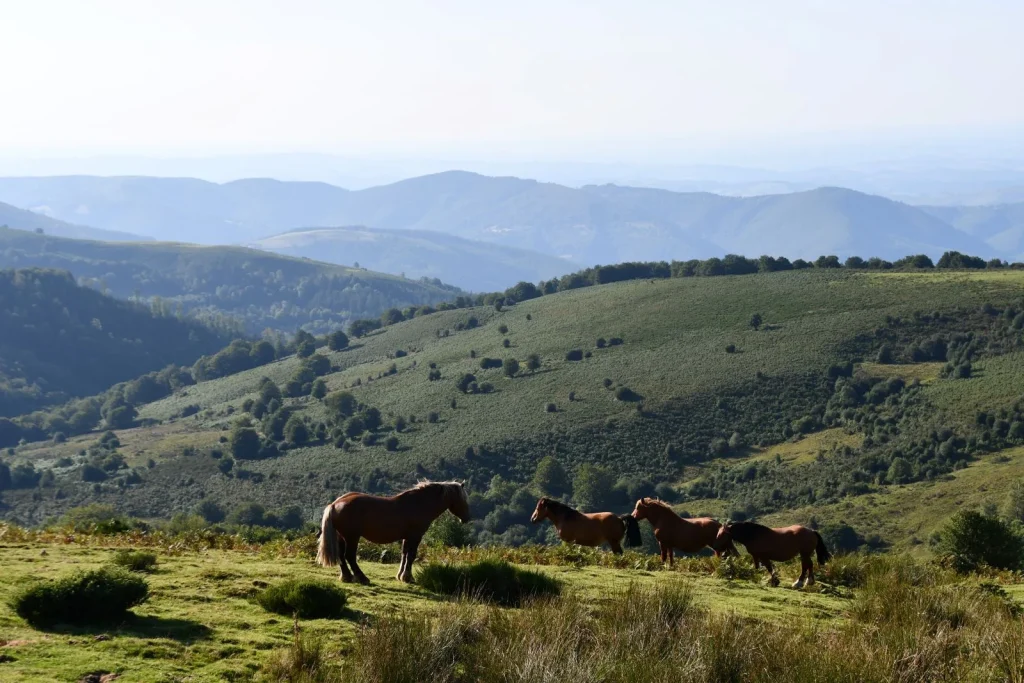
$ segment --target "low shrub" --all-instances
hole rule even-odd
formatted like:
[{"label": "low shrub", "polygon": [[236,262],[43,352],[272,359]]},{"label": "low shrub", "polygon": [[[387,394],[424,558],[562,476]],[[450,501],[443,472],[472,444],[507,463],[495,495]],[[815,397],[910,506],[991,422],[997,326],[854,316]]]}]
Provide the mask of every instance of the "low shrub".
[{"label": "low shrub", "polygon": [[115,556],[113,560],[113,564],[134,572],[151,572],[155,569],[157,562],[157,556],[154,552],[126,550],[120,550]]},{"label": "low shrub", "polygon": [[529,599],[555,596],[561,592],[561,582],[541,572],[520,569],[502,560],[483,560],[478,562],[457,564],[432,562],[421,569],[417,578],[420,585],[430,591],[452,596],[465,597],[506,606],[519,606]]},{"label": "low shrub", "polygon": [[292,579],[269,587],[256,596],[256,600],[265,610],[278,614],[308,619],[325,618],[337,618],[342,617],[347,600],[347,595],[340,587],[325,581]]},{"label": "low shrub", "polygon": [[107,567],[97,570],[77,573],[71,576],[29,587],[18,594],[11,600],[11,606],[18,615],[34,626],[44,626],[60,623],[75,624],[104,623],[124,618],[129,609],[144,602],[148,596],[148,585],[145,580],[120,567]]}]

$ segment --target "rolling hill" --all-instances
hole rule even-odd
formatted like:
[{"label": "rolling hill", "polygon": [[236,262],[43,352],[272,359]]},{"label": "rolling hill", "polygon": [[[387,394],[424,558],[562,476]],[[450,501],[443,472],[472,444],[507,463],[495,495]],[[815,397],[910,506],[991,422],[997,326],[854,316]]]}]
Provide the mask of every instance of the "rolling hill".
[{"label": "rolling hill", "polygon": [[[327,499],[347,490],[391,491],[422,477],[464,477],[474,493],[477,539],[515,543],[543,537],[545,530],[523,525],[539,487],[557,487],[585,508],[624,511],[638,495],[662,495],[688,511],[808,522],[812,513],[822,525],[852,522],[861,503],[912,487],[938,485],[965,469],[996,478],[1005,470],[985,465],[1000,453],[1016,462],[1024,430],[1019,388],[1024,352],[1019,329],[1024,277],[1019,270],[863,272],[827,270],[621,282],[551,294],[497,310],[494,306],[444,311],[389,326],[317,361],[327,392],[350,392],[356,405],[299,395],[266,405],[264,377],[285,389],[312,370],[310,362],[291,356],[251,371],[197,384],[139,408],[140,418],[155,424],[117,432],[125,465],[98,488],[81,482],[79,451],[95,446],[97,435],[22,446],[7,460],[54,472],[53,491],[5,491],[6,518],[35,523],[70,506],[101,501],[143,518],[161,518],[211,500],[229,509],[251,500],[272,509],[298,504],[310,520]],[[267,440],[282,441],[268,458],[239,455],[231,444],[241,415]],[[859,511],[859,532],[878,531],[884,542],[903,543],[919,532],[906,525],[867,525]],[[537,478],[538,464],[551,455],[569,479]],[[968,501],[1001,504],[1005,488],[994,484]],[[917,493],[901,500],[928,500]]]},{"label": "rolling hill", "polygon": [[110,241],[136,241],[148,239],[137,235],[111,230],[106,230],[67,223],[42,214],[17,208],[8,204],[0,203],[0,226],[5,226],[9,228],[30,231],[41,231],[46,234],[61,237]]},{"label": "rolling hill", "polygon": [[919,208],[964,232],[985,242],[990,248],[1008,260],[1017,261],[1024,259],[1024,202],[983,206],[924,206]]},{"label": "rolling hill", "polygon": [[0,399],[0,416],[16,415],[73,397],[99,393],[111,385],[172,364],[191,364],[202,355],[214,352],[226,344],[230,338],[195,322],[155,316],[148,308],[106,296],[90,288],[79,286],[68,272],[42,269],[0,270]]},{"label": "rolling hill", "polygon": [[44,178],[0,178],[0,200],[25,207],[44,205],[61,218],[86,216],[95,225],[168,239],[208,243],[247,242],[301,226],[365,225],[375,229],[422,230],[540,252],[586,265],[627,261],[704,258],[725,253],[782,253],[811,260],[822,254],[877,256],[893,261],[915,251],[936,257],[948,249],[987,257],[1001,255],[985,242],[956,229],[925,211],[887,199],[840,188],[825,188],[780,195],[736,197],[604,185],[576,188],[509,177],[492,177],[453,170],[353,192],[325,184],[249,179],[219,185],[191,179],[66,177]]},{"label": "rolling hill", "polygon": [[66,239],[17,230],[0,229],[0,267],[37,267],[68,269],[76,278],[121,298],[141,298],[162,311],[186,314],[226,323],[252,335],[267,329],[292,333],[301,326],[319,332],[340,327],[359,317],[376,317],[387,308],[440,303],[455,297],[459,290],[436,281],[421,281],[239,247],[207,247],[176,243],[150,242],[104,242]]},{"label": "rolling hill", "polygon": [[533,251],[469,240],[441,233],[422,230],[377,230],[359,226],[298,229],[256,241],[250,246],[292,256],[312,258],[337,264],[356,264],[374,271],[401,274],[414,278],[435,278],[471,291],[500,291],[519,281],[536,282],[560,276],[577,269],[578,265],[566,260]]}]

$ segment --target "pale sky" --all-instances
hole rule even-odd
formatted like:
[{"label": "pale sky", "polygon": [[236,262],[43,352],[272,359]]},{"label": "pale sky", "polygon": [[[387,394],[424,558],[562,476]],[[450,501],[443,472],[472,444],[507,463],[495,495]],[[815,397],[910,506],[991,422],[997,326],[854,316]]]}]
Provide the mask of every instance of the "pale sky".
[{"label": "pale sky", "polygon": [[1023,2],[917,0],[659,0],[435,0],[428,2],[373,0],[0,0],[2,87],[0,148],[8,153],[206,153],[292,151],[358,152],[433,151],[478,147],[498,153],[531,144],[539,150],[667,140],[722,140],[883,129],[1018,126],[1024,124]]}]

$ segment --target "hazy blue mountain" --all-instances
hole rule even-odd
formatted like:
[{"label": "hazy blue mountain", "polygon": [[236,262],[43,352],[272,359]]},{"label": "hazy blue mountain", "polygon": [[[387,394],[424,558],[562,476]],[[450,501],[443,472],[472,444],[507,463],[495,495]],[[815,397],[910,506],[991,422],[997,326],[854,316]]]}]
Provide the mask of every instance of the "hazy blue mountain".
[{"label": "hazy blue mountain", "polygon": [[[92,224],[169,239],[207,243],[250,242],[300,226],[366,225],[376,229],[428,231],[543,253],[587,265],[635,260],[703,258],[730,252],[756,255],[765,252],[809,259],[825,253],[899,258],[913,251],[937,256],[949,248],[985,256],[998,254],[991,244],[952,227],[927,211],[884,198],[834,187],[777,195],[742,197],[606,185],[577,188],[510,177],[492,177],[453,170],[353,192],[321,183],[295,183],[261,179],[242,180],[221,185],[191,179],[75,177],[0,179],[0,198],[20,206],[47,205],[56,216],[86,216]],[[422,272],[432,267],[425,251],[421,261],[411,261],[405,272]]]},{"label": "hazy blue mountain", "polygon": [[30,231],[42,230],[46,234],[63,237],[111,241],[134,241],[148,239],[138,235],[122,232],[102,229],[68,223],[42,214],[18,208],[4,203],[0,203],[0,225],[15,229]]},{"label": "hazy blue mountain", "polygon": [[989,206],[924,206],[919,208],[964,232],[984,241],[997,253],[1011,260],[1024,260],[1024,202]]},{"label": "hazy blue mountain", "polygon": [[356,264],[374,271],[405,274],[409,278],[437,278],[447,283],[472,291],[491,291],[502,290],[519,281],[535,282],[560,276],[579,268],[578,264],[535,251],[465,239],[442,233],[422,230],[383,230],[350,225],[350,227],[297,229],[255,241],[251,246],[287,255],[311,258],[344,265]]}]

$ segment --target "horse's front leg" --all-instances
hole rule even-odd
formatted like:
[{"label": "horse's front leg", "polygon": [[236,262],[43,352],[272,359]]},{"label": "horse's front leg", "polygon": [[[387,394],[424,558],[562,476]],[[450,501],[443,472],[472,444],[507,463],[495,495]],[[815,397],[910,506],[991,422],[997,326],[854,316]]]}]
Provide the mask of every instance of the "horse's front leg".
[{"label": "horse's front leg", "polygon": [[663,563],[667,560],[668,556],[668,548],[666,544],[659,542],[660,547],[661,551],[661,559]]},{"label": "horse's front leg", "polygon": [[669,559],[669,563],[670,567],[674,567],[674,548],[670,546],[668,550]]},{"label": "horse's front leg", "polygon": [[403,549],[407,549],[405,552],[405,560],[403,570],[399,577],[403,582],[410,583],[414,583],[412,571],[412,566],[418,550],[418,546],[421,540],[420,538],[411,538],[403,541]]},{"label": "horse's front leg", "polygon": [[779,585],[779,580],[775,572],[774,567],[772,563],[769,559],[764,559],[763,563],[768,572],[770,576],[769,580],[769,584],[774,587]]}]

